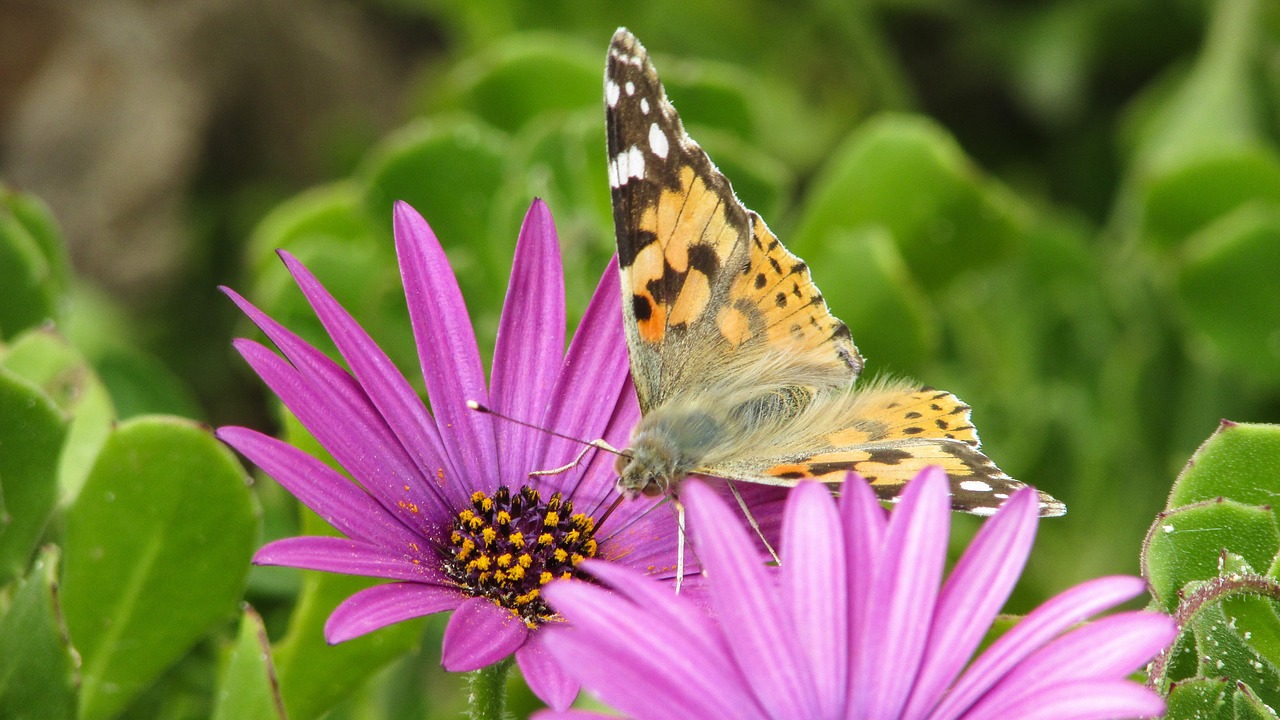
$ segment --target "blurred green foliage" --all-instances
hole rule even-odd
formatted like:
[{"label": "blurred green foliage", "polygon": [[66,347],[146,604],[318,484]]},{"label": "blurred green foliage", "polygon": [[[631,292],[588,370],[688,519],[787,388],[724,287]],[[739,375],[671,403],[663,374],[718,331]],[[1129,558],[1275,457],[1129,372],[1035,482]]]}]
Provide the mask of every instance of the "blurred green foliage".
[{"label": "blurred green foliage", "polygon": [[[1065,500],[1070,514],[1042,525],[1035,555],[1010,610],[1017,612],[1087,576],[1138,570],[1138,551],[1179,467],[1220,419],[1280,422],[1280,6],[1260,0],[1063,0],[1032,4],[990,2],[776,3],[659,0],[635,7],[556,0],[376,0],[360,9],[406,31],[420,51],[399,129],[365,148],[348,174],[281,198],[281,178],[251,178],[248,191],[192,198],[193,213],[224,212],[205,227],[208,253],[235,251],[230,271],[147,315],[159,324],[143,327],[121,306],[74,277],[51,210],[20,191],[0,190],[0,433],[23,449],[0,458],[0,609],[0,644],[17,635],[34,639],[61,717],[275,716],[281,706],[293,717],[454,717],[462,706],[462,681],[438,669],[441,618],[395,627],[337,648],[325,648],[319,631],[329,610],[361,581],[259,567],[244,578],[246,551],[262,541],[323,529],[274,483],[259,477],[251,497],[211,438],[177,419],[117,423],[150,412],[276,429],[311,452],[319,451],[279,413],[227,346],[235,312],[210,287],[227,283],[322,349],[333,349],[272,251],[281,247],[297,255],[368,329],[412,382],[420,383],[391,241],[391,203],[406,199],[432,224],[459,276],[482,349],[491,349],[520,221],[533,195],[547,200],[560,231],[571,319],[581,312],[613,249],[601,96],[604,52],[613,28],[626,24],[646,43],[687,126],[753,209],[803,258],[869,361],[867,373],[905,375],[954,391],[971,404],[987,451],[1006,471]],[[1196,544],[1149,549],[1183,558],[1146,567],[1160,605],[1171,611],[1188,583],[1212,581],[1226,562],[1275,579],[1276,524],[1267,502],[1235,491],[1197,489],[1194,473],[1175,488],[1178,524],[1207,531],[1163,537]],[[215,562],[188,538],[185,559],[217,565],[202,581],[216,587],[163,634],[138,630],[135,606],[105,635],[77,578],[119,575],[156,594],[156,568],[138,569],[101,540],[162,545],[187,522],[218,517],[239,533]],[[1219,717],[1251,717],[1267,690],[1222,683],[1192,658],[1173,660],[1174,708],[1213,705]],[[110,509],[101,498],[133,482],[141,495],[172,504]],[[50,609],[57,564],[62,564],[70,645]],[[0,680],[0,708],[23,708],[31,699]],[[205,463],[203,474],[163,449],[182,442]],[[1214,612],[1266,619],[1234,595]],[[1205,613],[1191,641],[1217,638],[1219,617]],[[128,641],[142,642],[155,664],[121,660]],[[336,138],[316,156],[351,157],[351,138]],[[127,451],[140,459],[136,476],[108,461]],[[236,614],[233,601],[245,582],[253,608]],[[522,715],[537,705],[519,689],[511,710]],[[257,655],[264,629],[273,642],[272,665]],[[1272,454],[1250,472],[1280,474]],[[97,552],[117,559],[111,568],[89,565]],[[253,233],[220,234],[255,217]],[[82,666],[66,660],[71,645],[85,653]],[[151,529],[128,528],[140,516],[153,517]],[[37,555],[42,539],[64,549]]]}]

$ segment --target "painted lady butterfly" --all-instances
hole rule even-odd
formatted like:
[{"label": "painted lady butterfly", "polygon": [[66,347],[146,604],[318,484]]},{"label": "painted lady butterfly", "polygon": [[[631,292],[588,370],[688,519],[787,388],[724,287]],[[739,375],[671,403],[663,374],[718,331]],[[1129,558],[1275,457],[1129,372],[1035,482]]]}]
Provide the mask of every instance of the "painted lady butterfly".
[{"label": "painted lady butterfly", "polygon": [[[643,47],[629,31],[619,29],[609,48],[605,81],[609,180],[611,185],[626,330],[632,373],[643,415],[632,435],[630,448],[619,461],[619,486],[625,493],[670,494],[685,475],[699,474],[768,485],[793,485],[802,481],[842,482],[850,469],[863,475],[882,499],[892,500],[911,477],[928,465],[940,465],[951,478],[954,509],[987,516],[1023,484],[1009,477],[981,452],[969,407],[952,394],[902,381],[875,381],[853,388],[864,363],[845,325],[829,311],[804,262],[787,251],[756,213],[741,205],[728,181],[685,131]],[[1064,504],[1041,492],[1040,514],[1063,515]]]}]

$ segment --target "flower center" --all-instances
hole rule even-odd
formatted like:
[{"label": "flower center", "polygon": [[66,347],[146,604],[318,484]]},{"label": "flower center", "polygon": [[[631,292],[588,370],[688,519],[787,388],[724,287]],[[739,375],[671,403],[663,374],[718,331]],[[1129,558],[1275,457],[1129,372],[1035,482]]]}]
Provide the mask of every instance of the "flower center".
[{"label": "flower center", "polygon": [[596,555],[598,546],[593,537],[596,522],[584,513],[573,513],[573,501],[564,501],[559,491],[544,501],[538,490],[524,485],[514,496],[506,486],[499,488],[492,497],[479,490],[471,495],[471,507],[457,513],[450,537],[452,555],[444,563],[446,574],[472,596],[489,598],[518,613],[531,628],[547,620],[554,614],[541,598],[541,587],[555,579],[573,577],[577,564]]}]

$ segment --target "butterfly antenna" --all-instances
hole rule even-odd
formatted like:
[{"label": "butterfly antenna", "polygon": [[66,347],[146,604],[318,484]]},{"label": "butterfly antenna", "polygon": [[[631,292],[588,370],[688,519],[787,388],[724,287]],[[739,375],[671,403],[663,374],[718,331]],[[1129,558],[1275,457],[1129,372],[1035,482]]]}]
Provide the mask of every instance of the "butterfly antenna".
[{"label": "butterfly antenna", "polygon": [[[586,446],[583,455],[579,455],[578,459],[558,471],[562,471],[577,464],[585,453],[585,451],[593,447],[620,456],[630,458],[630,455],[623,451],[615,448],[603,439],[587,440],[566,434],[503,414],[475,400],[467,400],[466,404],[469,409],[482,413],[491,415],[500,419],[556,437]],[[538,474],[550,474],[550,471],[538,471]]]}]

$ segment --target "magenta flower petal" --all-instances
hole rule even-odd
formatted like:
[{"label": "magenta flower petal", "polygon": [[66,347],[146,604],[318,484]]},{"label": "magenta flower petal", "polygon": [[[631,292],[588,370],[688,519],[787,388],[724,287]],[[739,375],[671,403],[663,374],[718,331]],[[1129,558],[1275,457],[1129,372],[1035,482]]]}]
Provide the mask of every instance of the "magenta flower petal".
[{"label": "magenta flower petal", "polygon": [[285,443],[245,428],[224,427],[217,430],[217,436],[250,459],[328,523],[349,537],[374,543],[387,548],[406,550],[421,539],[356,485],[320,461]]},{"label": "magenta flower petal", "polygon": [[830,541],[840,535],[840,518],[825,486],[817,483],[803,483],[794,491],[795,499],[787,505],[784,520],[787,531],[782,540],[781,552],[783,597],[790,607],[806,609],[807,622],[796,623],[797,644],[803,651],[807,665],[805,670],[816,686],[815,698],[819,701],[818,716],[834,718],[844,715],[843,689],[848,685],[848,597],[844,583],[844,571],[847,565],[844,543]]},{"label": "magenta flower petal", "polygon": [[883,552],[887,517],[869,484],[859,474],[850,472],[842,486],[842,493],[838,509],[844,526],[851,535],[845,544],[848,564],[846,583],[848,610],[848,629],[849,667],[875,661],[872,659],[861,660],[861,629],[868,622],[867,615],[872,611],[869,594],[875,586],[875,577]]},{"label": "magenta flower petal", "polygon": [[771,682],[758,686],[760,700],[774,717],[816,717],[815,692],[812,680],[805,671],[805,659],[798,647],[795,628],[788,613],[779,612],[777,598],[770,595],[774,589],[751,539],[737,516],[705,485],[696,481],[686,481],[683,494],[698,542],[698,555],[705,567],[712,568],[708,585],[711,598],[721,621],[738,629],[727,640],[738,665],[748,676],[769,677]]},{"label": "magenta flower petal", "polygon": [[545,634],[533,634],[529,640],[515,652],[516,661],[531,691],[540,699],[553,709],[564,710],[572,704],[578,694],[580,685],[574,678],[565,672],[543,646]]},{"label": "magenta flower petal", "polygon": [[983,526],[954,568],[941,591],[924,660],[903,719],[924,718],[959,674],[1008,598],[1030,554],[1038,519],[1038,496],[1034,490],[1028,488],[1020,491],[1004,504],[1000,512]]},{"label": "magenta flower petal", "polygon": [[[635,409],[635,418],[622,430],[628,435],[639,415],[638,405],[634,399],[634,391],[627,383],[629,366],[626,354],[615,351],[620,346],[625,347],[625,337],[618,319],[621,315],[616,262],[610,262],[585,312],[570,346],[542,422],[548,427],[556,428],[564,434],[590,441],[602,438],[616,410],[626,398]],[[549,438],[540,461],[548,467],[558,467],[575,459],[582,449],[581,445],[559,438]],[[573,484],[578,477],[603,477],[603,473],[590,471],[585,466],[569,476],[575,479],[567,483],[566,489],[575,489]],[[613,457],[600,453],[595,453],[611,467]],[[616,391],[616,397],[601,397],[602,390],[607,395]]]},{"label": "magenta flower petal", "polygon": [[1125,718],[1161,717],[1165,711],[1165,703],[1154,691],[1131,682],[1120,680],[1086,680],[1060,683],[1048,688],[1015,704],[990,708],[989,712],[964,715],[965,720],[1004,720],[1009,717],[1024,720],[1119,720]]},{"label": "magenta flower petal", "polygon": [[375,411],[348,387],[331,386],[320,388],[312,386],[304,375],[263,346],[248,340],[236,340],[234,345],[253,369],[308,429],[387,511],[411,527],[419,522],[413,511],[399,502],[402,498],[418,498],[428,512],[441,509],[433,495],[414,496],[411,478],[419,473],[396,440],[375,416]]},{"label": "magenta flower petal", "polygon": [[729,655],[723,645],[714,648],[688,641],[681,627],[664,624],[656,619],[682,613],[667,606],[680,601],[671,593],[652,598],[658,606],[642,606],[582,582],[562,582],[547,587],[547,596],[557,609],[571,617],[569,627],[547,627],[545,645],[567,671],[605,701],[637,718],[693,717],[730,720],[734,718],[766,717],[749,698],[740,696],[741,675],[724,661]]},{"label": "magenta flower petal", "polygon": [[988,691],[1011,669],[1036,650],[1065,630],[1086,620],[1093,615],[1122,603],[1144,592],[1147,586],[1140,578],[1112,576],[1088,581],[1061,593],[1030,613],[973,662],[930,716],[931,720],[949,720],[960,717],[962,713]]},{"label": "magenta flower petal", "polygon": [[276,565],[362,576],[445,585],[448,581],[434,564],[423,564],[401,554],[390,552],[379,546],[343,538],[319,536],[284,538],[267,544],[254,555],[253,562],[260,565]]},{"label": "magenta flower petal", "polygon": [[944,568],[950,523],[949,484],[945,475],[937,467],[924,470],[904,491],[887,528],[884,544],[894,550],[882,556],[874,587],[869,594],[870,610],[860,631],[862,642],[850,682],[850,713],[867,717],[891,717],[900,712],[910,692],[924,654],[929,625],[921,619],[932,617]]},{"label": "magenta flower petal", "polygon": [[[438,432],[423,404],[404,377],[381,349],[302,264],[288,252],[280,251],[280,256],[370,400],[424,476],[430,477],[448,463]],[[422,488],[437,494],[443,488],[414,476],[413,481]],[[463,498],[450,498],[454,504]]]},{"label": "magenta flower petal", "polygon": [[[612,455],[595,450],[561,473],[531,475],[572,461],[582,446],[495,421],[466,407],[468,399],[493,404],[497,409],[571,435],[623,445],[639,415],[621,328],[616,263],[608,268],[568,351],[564,352],[563,278],[551,216],[540,201],[533,203],[522,232],[503,311],[491,394],[457,283],[432,229],[404,203],[395,208],[395,236],[412,328],[429,397],[424,402],[376,344],[297,259],[285,252],[280,255],[351,370],[332,360],[232,291],[225,291],[278,348],[280,355],[248,339],[234,343],[249,364],[353,480],[297,449],[245,428],[224,428],[218,433],[349,538],[305,537],[272,542],[258,552],[257,561],[397,580],[351,595],[330,617],[325,636],[335,643],[405,619],[461,607],[447,627],[443,655],[450,669],[477,668],[515,653],[531,687],[555,706],[568,705],[578,686],[542,647],[543,626],[559,623],[541,592],[555,578],[581,577],[579,566],[593,557],[670,579],[675,563],[675,518],[653,498],[623,503],[602,528],[597,522],[617,497]],[[686,586],[696,591],[702,579],[694,576]]]},{"label": "magenta flower petal", "polygon": [[492,664],[509,656],[524,643],[528,633],[528,628],[520,617],[510,610],[484,598],[470,598],[458,607],[450,618],[444,633],[442,649],[442,664],[447,670],[457,672],[475,670]]},{"label": "magenta flower petal", "polygon": [[440,271],[448,266],[447,258],[434,233],[424,219],[406,203],[397,201],[394,211],[395,239],[407,303],[427,390],[440,435],[455,459],[455,470],[473,473],[480,489],[490,491],[496,488],[499,478],[495,436],[490,416],[472,411],[465,405],[469,399],[488,404],[488,395],[483,368],[467,310],[453,272]]},{"label": "magenta flower petal", "polygon": [[[544,201],[535,200],[526,214],[517,242],[513,267],[498,331],[492,365],[491,402],[498,411],[529,423],[540,423],[556,382],[564,347],[565,319],[563,274],[556,231],[551,215]],[[504,480],[517,483],[541,455],[541,448],[548,436],[524,426],[508,422],[497,422],[494,427]],[[506,472],[509,466],[517,475]]]},{"label": "magenta flower petal", "polygon": [[[692,597],[671,595],[653,581],[627,568],[590,565],[590,573],[615,592],[582,583],[554,583],[545,590],[549,601],[568,623],[546,630],[547,647],[588,691],[637,720],[680,717],[850,718],[904,718],[907,712],[928,720],[1017,718],[1096,719],[1157,715],[1164,711],[1159,696],[1125,678],[1175,637],[1170,618],[1148,613],[1123,613],[1063,634],[1069,627],[1142,591],[1138,578],[1109,578],[1082,585],[1049,601],[989,648],[955,684],[951,682],[974,650],[974,632],[955,627],[967,617],[980,625],[980,638],[1024,561],[1036,520],[1037,498],[1033,490],[1016,495],[985,525],[944,586],[939,582],[948,533],[948,484],[939,471],[927,470],[908,485],[888,523],[867,483],[850,477],[838,506],[820,484],[792,489],[784,518],[782,569],[766,570],[734,509],[713,490],[694,480],[684,485],[695,549],[707,569],[706,583],[714,612],[702,616]],[[885,663],[885,669],[850,665],[847,680],[841,679],[840,662],[854,650]],[[790,677],[798,672],[809,681],[809,708],[791,697],[804,683]]]},{"label": "magenta flower petal", "polygon": [[591,560],[585,566],[589,573],[636,606],[646,608],[655,623],[671,628],[691,645],[697,648],[697,652],[708,657],[716,657],[718,662],[729,662],[729,656],[722,640],[711,624],[707,622],[705,609],[690,607],[688,603],[673,602],[670,590],[664,585],[651,582],[650,578],[638,575],[619,565]]},{"label": "magenta flower petal", "polygon": [[1176,637],[1176,626],[1169,616],[1146,612],[1131,612],[1111,616],[1075,630],[1055,640],[1033,654],[1007,675],[967,714],[981,714],[989,707],[1006,707],[1035,697],[1050,687],[1077,679],[1100,679],[1123,677],[1135,671]]},{"label": "magenta flower petal", "polygon": [[357,592],[342,602],[329,617],[325,626],[325,637],[329,643],[336,644],[398,622],[456,608],[464,600],[455,589],[412,582],[402,582],[379,585]]}]

